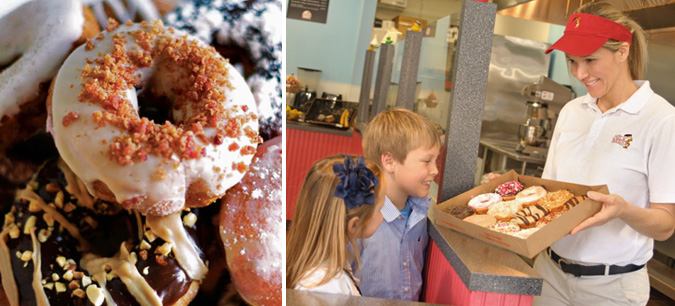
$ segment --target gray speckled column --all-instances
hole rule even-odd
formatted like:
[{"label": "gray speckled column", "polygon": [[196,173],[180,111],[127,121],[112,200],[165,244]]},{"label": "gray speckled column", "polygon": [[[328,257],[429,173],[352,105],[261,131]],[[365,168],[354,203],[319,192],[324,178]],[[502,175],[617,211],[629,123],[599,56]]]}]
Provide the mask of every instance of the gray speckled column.
[{"label": "gray speckled column", "polygon": [[373,111],[370,117],[373,117],[377,114],[385,110],[388,91],[391,81],[394,54],[395,52],[395,45],[391,44],[382,44],[380,48],[380,55],[378,60],[378,64],[375,85],[375,89],[373,101]]},{"label": "gray speckled column", "polygon": [[414,110],[417,79],[423,34],[421,32],[411,31],[406,32],[405,42],[402,60],[399,85],[396,103],[397,107],[405,108],[410,110]]},{"label": "gray speckled column", "polygon": [[443,172],[442,185],[439,200],[444,201],[472,188],[474,183],[485,97],[496,13],[497,4],[472,1],[464,1],[461,13],[458,41],[453,65],[452,88],[449,116],[445,141],[447,147]]},{"label": "gray speckled column", "polygon": [[375,57],[375,51],[371,50],[367,50],[366,53],[363,73],[359,99],[358,118],[358,123],[365,123],[369,121],[370,99],[370,94],[372,81],[373,69]]}]

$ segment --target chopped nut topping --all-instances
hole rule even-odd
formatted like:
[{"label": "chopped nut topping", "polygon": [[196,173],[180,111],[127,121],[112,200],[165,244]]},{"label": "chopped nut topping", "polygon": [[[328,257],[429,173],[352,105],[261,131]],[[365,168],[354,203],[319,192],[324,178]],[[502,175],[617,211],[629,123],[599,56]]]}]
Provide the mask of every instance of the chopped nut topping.
[{"label": "chopped nut topping", "polygon": [[91,286],[86,287],[86,294],[90,302],[96,306],[99,306],[103,304],[104,300],[104,296],[102,290],[95,285],[91,285]]},{"label": "chopped nut topping", "polygon": [[64,195],[62,191],[59,191],[56,196],[54,200],[54,202],[56,205],[56,206],[60,208],[64,206],[63,205]]},{"label": "chopped nut topping", "polygon": [[63,275],[63,279],[69,282],[73,280],[73,271],[71,270],[67,270]]},{"label": "chopped nut topping", "polygon": [[9,234],[10,238],[15,239],[19,237],[21,233],[20,229],[18,227],[15,223],[11,223],[9,226]]},{"label": "chopped nut topping", "polygon": [[54,286],[54,283],[50,283],[52,282],[48,283],[47,283],[42,286],[47,289],[52,290]]},{"label": "chopped nut topping", "polygon": [[35,228],[37,217],[33,215],[28,218],[24,227],[23,233],[26,234],[30,234],[33,228]]},{"label": "chopped nut topping", "polygon": [[52,281],[58,281],[60,278],[58,274],[56,273],[52,273],[51,278]]},{"label": "chopped nut topping", "polygon": [[116,273],[112,272],[106,274],[106,279],[107,281],[111,281],[115,278],[119,276]]},{"label": "chopped nut topping", "polygon": [[38,234],[38,241],[42,243],[46,242],[51,235],[51,231],[50,231],[46,229],[41,229]]},{"label": "chopped nut topping", "polygon": [[183,222],[185,226],[189,227],[193,227],[195,224],[197,220],[197,216],[194,213],[190,212],[183,216]]},{"label": "chopped nut topping", "polygon": [[81,279],[84,277],[84,273],[80,271],[74,271],[73,274],[74,279],[80,280]]},{"label": "chopped nut topping", "polygon": [[147,250],[142,250],[139,252],[139,256],[140,256],[142,260],[147,260]]},{"label": "chopped nut topping", "polygon": [[145,240],[143,240],[140,245],[140,249],[143,250],[147,250],[151,248],[151,245]]},{"label": "chopped nut topping", "polygon": [[60,282],[55,282],[56,292],[59,293],[65,292],[67,290],[65,284]]},{"label": "chopped nut topping", "polygon": [[38,202],[34,200],[30,200],[28,208],[29,212],[34,213],[41,211],[41,209]]},{"label": "chopped nut topping", "polygon": [[145,236],[151,244],[153,242],[156,238],[155,234],[150,230],[146,230],[148,231],[145,231]]},{"label": "chopped nut topping", "polygon": [[30,250],[25,250],[21,255],[20,259],[25,262],[30,261],[32,258],[33,252]]},{"label": "chopped nut topping", "polygon": [[64,212],[69,213],[76,209],[77,207],[76,205],[70,202],[68,202],[63,208]]},{"label": "chopped nut topping", "polygon": [[51,182],[53,183],[50,183],[46,184],[45,189],[47,192],[52,193],[56,192],[61,190],[59,184],[55,183]]},{"label": "chopped nut topping", "polygon": [[90,216],[88,216],[84,218],[84,221],[88,224],[94,229],[96,229],[98,227],[98,223]]},{"label": "chopped nut topping", "polygon": [[164,244],[158,247],[155,251],[156,254],[160,254],[164,256],[168,256],[169,253],[171,253],[173,246],[174,245],[170,242],[165,242]]},{"label": "chopped nut topping", "polygon": [[149,273],[149,267],[147,266],[145,267],[144,267],[142,272],[144,275],[148,275]]},{"label": "chopped nut topping", "polygon": [[92,280],[88,275],[87,277],[86,275],[82,277],[82,286],[85,287],[89,286],[92,282]]},{"label": "chopped nut topping", "polygon": [[66,264],[66,258],[63,256],[57,256],[55,260],[59,267],[64,267]]},{"label": "chopped nut topping", "polygon": [[74,280],[70,282],[68,286],[70,288],[68,289],[74,290],[80,288],[80,285],[78,281]]},{"label": "chopped nut topping", "polygon": [[54,219],[52,215],[48,213],[44,213],[43,216],[43,218],[46,223],[49,227],[53,227],[54,225]]},{"label": "chopped nut topping", "polygon": [[[78,288],[74,290],[71,296],[75,296],[79,298],[85,298],[86,296],[85,291],[81,289]],[[73,289],[72,287],[71,289]]]}]

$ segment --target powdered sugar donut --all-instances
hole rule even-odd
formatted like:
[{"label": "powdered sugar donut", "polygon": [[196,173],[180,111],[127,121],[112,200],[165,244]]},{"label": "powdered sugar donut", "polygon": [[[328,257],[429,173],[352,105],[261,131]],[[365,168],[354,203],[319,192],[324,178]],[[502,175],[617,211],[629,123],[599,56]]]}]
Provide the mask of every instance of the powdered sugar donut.
[{"label": "powdered sugar donut", "polygon": [[502,201],[501,196],[495,193],[487,193],[481,194],[476,196],[469,201],[468,205],[476,210],[476,213],[482,214],[486,214],[490,206],[494,204]]},{"label": "powdered sugar donut", "polygon": [[537,203],[547,192],[543,187],[539,186],[532,186],[523,190],[516,195],[516,200],[520,202],[524,207],[533,205]]},{"label": "powdered sugar donut", "polygon": [[187,3],[166,15],[164,19],[167,25],[184,30],[215,46],[224,56],[230,58],[231,62],[240,64],[256,100],[260,122],[260,133],[264,140],[270,139],[280,134],[283,103],[282,98],[282,85],[281,81],[283,30],[281,25],[284,21],[281,0],[258,0],[244,1],[222,0],[200,0]]},{"label": "powdered sugar donut", "polygon": [[496,187],[495,192],[501,196],[502,196],[503,200],[506,201],[513,200],[517,194],[518,193],[523,190],[523,184],[518,181],[511,181],[504,183]]},{"label": "powdered sugar donut", "polygon": [[[166,215],[188,207],[203,206],[224,195],[227,189],[239,182],[244,175],[260,140],[254,99],[242,76],[212,48],[180,31],[165,27],[158,21],[151,24],[127,24],[111,31],[73,52],[63,64],[54,83],[50,107],[54,140],[61,156],[86,185],[90,192],[104,199],[118,202],[127,208],[151,215]],[[149,119],[144,113],[157,117]]]}]

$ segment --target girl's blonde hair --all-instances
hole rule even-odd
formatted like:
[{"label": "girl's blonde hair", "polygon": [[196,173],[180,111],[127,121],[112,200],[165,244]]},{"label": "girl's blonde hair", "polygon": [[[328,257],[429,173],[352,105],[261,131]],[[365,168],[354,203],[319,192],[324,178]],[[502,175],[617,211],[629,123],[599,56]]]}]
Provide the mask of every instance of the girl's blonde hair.
[{"label": "girl's blonde hair", "polygon": [[[309,169],[298,197],[293,220],[287,236],[287,244],[286,287],[293,289],[306,274],[325,263],[327,268],[325,276],[317,285],[323,284],[327,282],[345,269],[349,270],[349,262],[355,262],[360,270],[360,262],[356,239],[350,237],[347,226],[348,221],[354,217],[359,217],[354,237],[360,237],[364,228],[369,222],[375,211],[375,205],[362,205],[353,209],[348,209],[343,199],[334,196],[337,185],[340,181],[333,170],[333,164],[344,163],[345,155],[335,155],[319,160]],[[383,173],[377,164],[367,160],[366,165],[381,182],[384,178]],[[382,184],[378,184],[374,189],[376,201]],[[349,156],[356,163],[357,157]],[[351,251],[346,245],[351,244]]]},{"label": "girl's blonde hair", "polygon": [[[579,7],[575,13],[584,13],[599,16],[618,23],[628,28],[633,35],[630,47],[628,61],[629,69],[633,80],[644,80],[645,66],[648,57],[647,48],[646,36],[644,31],[640,25],[607,2],[591,2]],[[613,51],[617,51],[622,42],[610,39],[602,46]]]}]

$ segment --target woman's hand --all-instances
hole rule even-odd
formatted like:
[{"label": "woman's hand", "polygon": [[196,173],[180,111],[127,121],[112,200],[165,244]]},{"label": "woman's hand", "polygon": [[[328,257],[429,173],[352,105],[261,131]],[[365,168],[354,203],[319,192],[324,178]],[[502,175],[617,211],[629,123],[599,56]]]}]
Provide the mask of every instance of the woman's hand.
[{"label": "woman's hand", "polygon": [[582,222],[569,233],[573,235],[582,230],[594,226],[603,225],[611,220],[620,216],[623,210],[629,203],[625,201],[622,197],[614,194],[605,194],[593,191],[590,191],[586,194],[589,198],[598,202],[603,203],[602,209],[597,213]]},{"label": "woman's hand", "polygon": [[671,203],[651,203],[649,208],[641,208],[631,204],[626,201],[620,196],[613,194],[608,195],[593,191],[589,191],[587,194],[590,199],[603,203],[601,210],[593,216],[583,221],[569,233],[573,235],[580,231],[590,227],[602,225],[616,218],[620,219],[637,231],[656,240],[666,240],[672,235],[675,228],[675,204]]},{"label": "woman's hand", "polygon": [[500,174],[491,172],[487,174],[487,177],[489,181],[492,181],[496,179],[502,175]]}]

